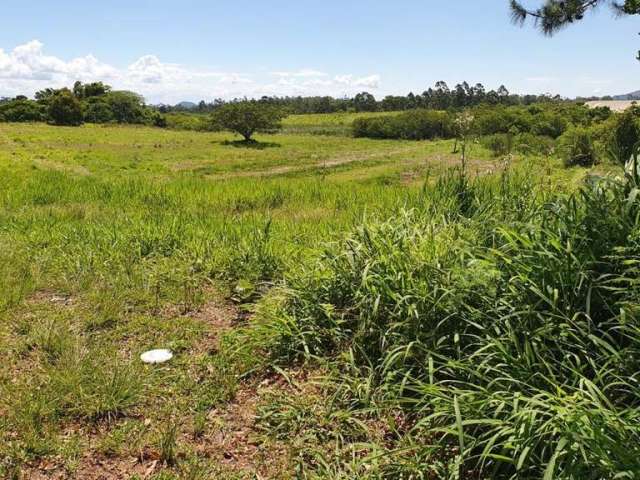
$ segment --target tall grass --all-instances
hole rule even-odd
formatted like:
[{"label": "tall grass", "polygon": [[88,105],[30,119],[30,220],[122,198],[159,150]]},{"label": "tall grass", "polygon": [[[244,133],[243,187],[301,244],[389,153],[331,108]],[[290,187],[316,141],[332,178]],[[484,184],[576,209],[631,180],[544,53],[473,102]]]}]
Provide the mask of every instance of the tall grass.
[{"label": "tall grass", "polygon": [[343,241],[328,247],[316,265],[301,268],[287,277],[286,287],[262,310],[262,321],[248,333],[245,349],[257,338],[277,362],[315,361],[334,366],[334,387],[352,413],[382,418],[399,408],[406,422],[389,443],[368,446],[369,455],[346,458],[338,454],[304,464],[311,476],[386,478],[506,478],[575,479],[638,478],[640,470],[640,384],[640,326],[638,322],[638,260],[640,253],[640,206],[637,168],[626,178],[591,178],[576,193],[554,194],[525,175],[507,172],[501,178],[470,180],[460,172],[445,177],[427,192],[424,204],[384,222],[366,222]]}]

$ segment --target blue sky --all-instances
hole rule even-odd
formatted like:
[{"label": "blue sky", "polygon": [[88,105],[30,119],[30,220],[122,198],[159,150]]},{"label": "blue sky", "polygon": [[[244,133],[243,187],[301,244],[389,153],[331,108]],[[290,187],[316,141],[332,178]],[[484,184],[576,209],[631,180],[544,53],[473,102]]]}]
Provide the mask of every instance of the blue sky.
[{"label": "blue sky", "polygon": [[494,88],[504,83],[513,92],[558,93],[566,96],[619,93],[640,89],[640,63],[633,58],[640,47],[640,17],[616,19],[607,7],[549,39],[531,27],[520,28],[510,23],[507,0],[386,0],[263,1],[243,0],[111,0],[104,2],[65,0],[3,0],[0,10],[0,95],[30,94],[46,85],[72,84],[73,79],[103,80],[115,86],[139,91],[154,103],[269,94],[352,94],[366,89],[378,97],[392,93],[420,92],[442,79],[453,85],[464,80]]}]

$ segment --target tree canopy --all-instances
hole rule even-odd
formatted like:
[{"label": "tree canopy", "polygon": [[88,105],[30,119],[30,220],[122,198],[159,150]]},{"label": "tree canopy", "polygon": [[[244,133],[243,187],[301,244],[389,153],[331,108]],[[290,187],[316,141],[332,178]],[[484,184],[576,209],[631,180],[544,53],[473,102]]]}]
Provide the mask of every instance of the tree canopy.
[{"label": "tree canopy", "polygon": [[83,120],[83,113],[81,103],[69,89],[63,88],[55,93],[50,100],[48,112],[50,117],[54,124],[59,125],[80,125]]},{"label": "tree canopy", "polygon": [[[551,35],[566,26],[583,19],[586,13],[604,4],[610,5],[618,15],[640,15],[640,0],[626,0],[622,1],[604,0],[545,0],[540,7],[531,9],[526,7],[518,0],[510,0],[512,16],[513,21],[522,25],[527,19],[531,18],[544,34]],[[640,51],[637,58],[640,60]]]},{"label": "tree canopy", "polygon": [[254,133],[258,132],[263,133],[273,133],[281,128],[281,121],[284,116],[282,109],[264,102],[258,101],[242,101],[227,104],[220,107],[215,110],[212,116],[212,122],[215,127],[231,131],[239,134],[243,136],[245,141],[250,141]]}]

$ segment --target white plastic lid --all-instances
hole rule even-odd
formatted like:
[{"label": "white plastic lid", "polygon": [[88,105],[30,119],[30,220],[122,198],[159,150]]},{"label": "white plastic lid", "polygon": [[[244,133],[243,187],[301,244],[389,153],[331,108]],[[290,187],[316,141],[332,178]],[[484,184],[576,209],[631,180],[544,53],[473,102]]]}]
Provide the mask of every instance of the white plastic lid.
[{"label": "white plastic lid", "polygon": [[139,356],[143,363],[156,364],[163,363],[169,361],[173,357],[173,353],[167,349],[158,349],[145,352]]}]

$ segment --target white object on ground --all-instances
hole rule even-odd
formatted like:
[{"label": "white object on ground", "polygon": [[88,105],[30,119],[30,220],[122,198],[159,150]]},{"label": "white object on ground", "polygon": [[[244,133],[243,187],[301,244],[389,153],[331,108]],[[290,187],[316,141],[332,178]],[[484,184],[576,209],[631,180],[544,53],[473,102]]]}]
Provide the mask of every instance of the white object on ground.
[{"label": "white object on ground", "polygon": [[158,349],[145,352],[139,356],[143,363],[156,364],[163,363],[169,360],[173,357],[173,353],[167,349]]}]

